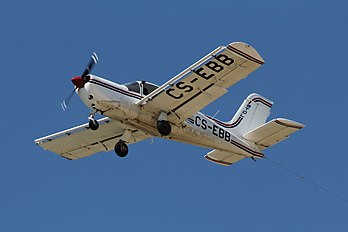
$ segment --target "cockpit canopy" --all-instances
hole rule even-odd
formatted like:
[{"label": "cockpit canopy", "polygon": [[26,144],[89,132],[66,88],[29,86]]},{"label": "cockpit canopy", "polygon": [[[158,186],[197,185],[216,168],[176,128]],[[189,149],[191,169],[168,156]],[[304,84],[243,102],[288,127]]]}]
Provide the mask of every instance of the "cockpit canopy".
[{"label": "cockpit canopy", "polygon": [[156,85],[148,82],[142,81],[134,81],[136,82],[132,82],[124,84],[128,89],[130,91],[138,93],[142,95],[147,95],[149,94],[159,87],[159,86]]}]

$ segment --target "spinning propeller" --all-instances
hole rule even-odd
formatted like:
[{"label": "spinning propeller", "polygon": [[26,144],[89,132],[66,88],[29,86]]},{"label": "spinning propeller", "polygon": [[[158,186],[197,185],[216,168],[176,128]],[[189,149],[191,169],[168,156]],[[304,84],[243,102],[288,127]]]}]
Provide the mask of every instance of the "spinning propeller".
[{"label": "spinning propeller", "polygon": [[74,95],[74,92],[79,88],[83,88],[85,84],[89,81],[89,76],[88,76],[98,61],[98,57],[96,53],[94,52],[91,57],[90,60],[81,76],[79,76],[71,78],[71,80],[75,87],[73,90],[66,98],[61,104],[63,111],[66,111],[71,100]]}]

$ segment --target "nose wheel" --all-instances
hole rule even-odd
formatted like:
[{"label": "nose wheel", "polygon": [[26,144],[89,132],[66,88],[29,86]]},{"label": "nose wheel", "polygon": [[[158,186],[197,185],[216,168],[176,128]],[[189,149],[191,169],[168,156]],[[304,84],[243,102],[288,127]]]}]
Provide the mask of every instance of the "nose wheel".
[{"label": "nose wheel", "polygon": [[93,119],[90,119],[89,122],[89,128],[92,130],[97,130],[99,127],[99,122],[98,124],[97,120]]},{"label": "nose wheel", "polygon": [[89,122],[89,128],[92,130],[97,130],[99,128],[99,124],[97,120],[95,119],[94,118],[95,113],[91,113],[89,117],[88,116]]},{"label": "nose wheel", "polygon": [[115,153],[120,157],[124,157],[127,156],[128,152],[128,147],[126,143],[124,141],[120,140],[121,141],[117,142],[114,148]]}]

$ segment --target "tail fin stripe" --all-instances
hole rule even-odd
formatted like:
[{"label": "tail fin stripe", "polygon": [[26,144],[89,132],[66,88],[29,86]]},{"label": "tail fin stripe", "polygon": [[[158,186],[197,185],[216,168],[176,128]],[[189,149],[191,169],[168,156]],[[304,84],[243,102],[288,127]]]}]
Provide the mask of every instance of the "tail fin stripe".
[{"label": "tail fin stripe", "polygon": [[233,128],[238,126],[242,121],[243,117],[239,117],[235,122],[228,124],[229,123],[225,123],[209,116],[210,115],[204,115],[206,116],[210,119],[217,123],[219,125],[226,128]]},{"label": "tail fin stripe", "polygon": [[262,103],[270,108],[272,107],[272,103],[268,102],[261,98],[255,98],[250,101],[253,102],[251,101],[255,102],[259,102]]},{"label": "tail fin stripe", "polygon": [[[204,115],[206,116],[215,122],[219,125],[226,128],[233,128],[238,126],[242,121],[244,117],[240,116],[237,120],[231,123],[226,123],[218,120],[208,115]],[[256,102],[255,103],[259,102],[270,108],[272,107],[272,103],[269,102],[259,97],[255,98],[254,98],[248,103],[251,104],[252,102]]]}]

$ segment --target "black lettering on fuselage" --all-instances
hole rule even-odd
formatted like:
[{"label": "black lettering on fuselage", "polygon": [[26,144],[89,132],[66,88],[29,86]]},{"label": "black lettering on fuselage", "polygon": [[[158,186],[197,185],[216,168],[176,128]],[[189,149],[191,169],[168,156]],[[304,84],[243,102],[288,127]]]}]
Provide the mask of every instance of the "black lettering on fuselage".
[{"label": "black lettering on fuselage", "polygon": [[196,116],[195,119],[195,125],[199,127],[201,126],[200,121],[201,123],[201,118],[198,116]]},{"label": "black lettering on fuselage", "polygon": [[225,141],[230,142],[231,136],[231,134],[227,131],[225,131]]},{"label": "black lettering on fuselage", "polygon": [[204,130],[210,129],[208,131],[213,135],[227,142],[231,142],[232,138],[232,134],[226,130],[214,124],[210,125],[209,123],[206,119],[199,116],[195,116],[194,121],[194,125]]},{"label": "black lettering on fuselage", "polygon": [[218,127],[215,125],[213,125],[213,127],[212,131],[213,135],[218,136],[217,131],[218,133]]},{"label": "black lettering on fuselage", "polygon": [[204,130],[208,129],[207,128],[207,120],[203,118],[203,120],[201,117],[197,116],[195,118],[194,124],[199,127],[200,127]]},{"label": "black lettering on fuselage", "polygon": [[219,128],[219,138],[224,139],[224,137],[225,131],[221,128]]},{"label": "black lettering on fuselage", "polygon": [[207,121],[204,119],[203,118],[201,122],[202,122],[201,128],[204,130],[208,129],[207,128]]}]

